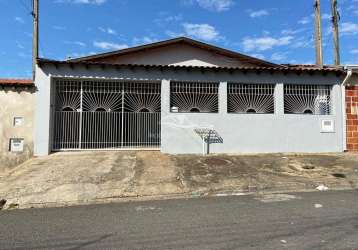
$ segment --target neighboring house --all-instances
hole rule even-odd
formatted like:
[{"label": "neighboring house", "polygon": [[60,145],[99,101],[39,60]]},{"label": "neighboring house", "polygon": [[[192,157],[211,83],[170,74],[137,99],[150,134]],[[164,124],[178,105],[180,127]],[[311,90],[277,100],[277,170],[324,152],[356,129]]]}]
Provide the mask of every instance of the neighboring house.
[{"label": "neighboring house", "polygon": [[33,156],[33,119],[35,103],[35,96],[34,98],[35,87],[32,80],[0,79],[0,147],[1,145],[0,154],[0,172],[9,168],[15,166]]},{"label": "neighboring house", "polygon": [[343,152],[346,146],[343,82],[346,76],[345,69],[337,67],[318,67],[299,65],[279,65],[186,38],[179,38],[170,40],[108,53],[64,61],[38,59],[35,82],[37,89],[36,102],[35,155],[46,155],[53,151],[72,150],[153,149],[172,154],[211,152],[216,153],[333,152]]},{"label": "neighboring house", "polygon": [[353,72],[345,87],[346,91],[345,103],[346,101],[346,115],[347,119],[346,121],[347,143],[347,151],[353,151],[358,152],[358,66],[347,66],[347,70]]}]

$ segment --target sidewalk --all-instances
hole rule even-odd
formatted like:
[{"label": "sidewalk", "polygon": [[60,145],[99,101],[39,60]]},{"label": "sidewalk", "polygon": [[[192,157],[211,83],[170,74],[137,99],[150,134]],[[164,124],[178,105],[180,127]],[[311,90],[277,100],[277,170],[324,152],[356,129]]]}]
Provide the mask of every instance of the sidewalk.
[{"label": "sidewalk", "polygon": [[174,156],[164,155],[159,152],[133,151],[107,151],[105,152],[82,152],[58,153],[45,157],[31,159],[8,173],[0,175],[0,199],[7,199],[6,206],[24,208],[32,207],[55,206],[108,202],[132,199],[154,199],[191,196],[237,194],[257,192],[273,192],[310,191],[314,190],[320,185],[326,186],[330,189],[358,189],[358,155],[350,154],[298,155],[267,154],[230,156],[226,155],[196,156]]}]

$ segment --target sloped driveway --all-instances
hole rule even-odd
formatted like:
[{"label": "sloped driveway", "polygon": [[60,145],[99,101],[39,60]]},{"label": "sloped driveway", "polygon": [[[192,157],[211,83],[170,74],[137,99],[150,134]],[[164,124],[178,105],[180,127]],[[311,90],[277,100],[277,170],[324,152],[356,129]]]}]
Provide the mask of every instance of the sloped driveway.
[{"label": "sloped driveway", "polygon": [[232,156],[228,155],[196,156],[171,156],[149,151],[106,151],[104,152],[82,152],[58,153],[45,157],[35,158],[30,160],[7,173],[0,174],[0,199],[6,199],[8,205],[23,207],[90,203],[117,200],[121,198],[154,197],[158,198],[167,196],[184,195],[196,196],[200,195],[218,193],[257,192],[279,192],[313,190],[321,184],[331,189],[356,189],[358,185],[358,155],[348,154],[302,155],[240,155]]}]

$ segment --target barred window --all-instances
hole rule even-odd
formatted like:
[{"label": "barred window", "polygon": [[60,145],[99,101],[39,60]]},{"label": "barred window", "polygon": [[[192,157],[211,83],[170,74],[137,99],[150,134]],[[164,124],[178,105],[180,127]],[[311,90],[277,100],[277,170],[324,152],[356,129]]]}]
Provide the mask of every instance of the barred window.
[{"label": "barred window", "polygon": [[297,114],[320,115],[327,115],[331,114],[331,86],[327,85],[284,85],[284,109],[285,113],[290,114]]},{"label": "barred window", "polygon": [[171,82],[170,89],[170,102],[171,112],[190,113],[218,113],[218,91],[219,83],[200,83],[178,82]]},{"label": "barred window", "polygon": [[229,83],[227,89],[227,97],[228,113],[250,113],[267,114],[274,113],[274,94],[275,84],[243,84]]}]

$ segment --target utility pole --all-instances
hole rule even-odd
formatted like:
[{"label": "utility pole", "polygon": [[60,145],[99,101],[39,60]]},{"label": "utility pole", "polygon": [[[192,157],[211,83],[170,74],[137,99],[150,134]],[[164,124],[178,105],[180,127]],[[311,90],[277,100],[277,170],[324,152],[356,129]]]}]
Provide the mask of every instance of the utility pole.
[{"label": "utility pole", "polygon": [[337,0],[331,0],[332,21],[333,27],[334,45],[334,64],[338,66],[340,65],[340,52],[339,33],[339,26],[338,24],[340,19],[337,6],[338,5]]},{"label": "utility pole", "polygon": [[32,66],[33,68],[33,80],[35,80],[35,75],[37,60],[39,56],[39,0],[32,0],[33,9],[32,13],[33,19],[33,52],[32,50],[33,58]]},{"label": "utility pole", "polygon": [[322,43],[322,39],[321,20],[321,7],[320,0],[315,0],[315,6],[314,4],[315,12],[315,35],[316,55],[316,64],[318,67],[322,67],[323,65]]}]

